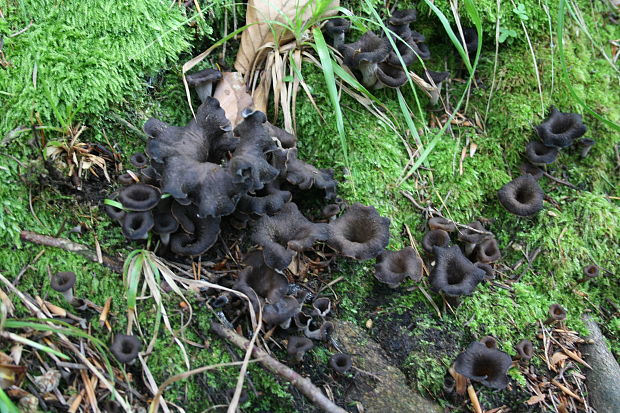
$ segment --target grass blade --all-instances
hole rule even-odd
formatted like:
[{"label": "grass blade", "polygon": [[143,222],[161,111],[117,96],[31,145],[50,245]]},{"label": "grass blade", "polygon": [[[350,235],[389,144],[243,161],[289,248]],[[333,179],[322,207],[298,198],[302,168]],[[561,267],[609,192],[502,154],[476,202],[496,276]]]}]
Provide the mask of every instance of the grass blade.
[{"label": "grass blade", "polygon": [[312,30],[315,42],[315,47],[320,59],[325,80],[331,103],[334,109],[336,117],[336,123],[341,147],[343,154],[345,164],[350,170],[350,165],[348,156],[348,152],[344,128],[343,115],[341,110],[334,72],[332,59],[330,55],[329,49],[322,34],[320,29],[316,28]]},{"label": "grass blade", "polygon": [[4,391],[1,387],[0,389],[0,413],[19,413],[19,410]]},{"label": "grass blade", "polygon": [[601,116],[587,105],[578,95],[573,87],[568,75],[568,70],[564,50],[563,36],[564,26],[564,22],[566,11],[566,0],[560,0],[558,10],[557,26],[556,30],[557,34],[558,48],[560,60],[560,64],[562,69],[562,76],[566,85],[574,98],[583,108],[597,119],[604,123],[616,131],[620,131],[620,125],[608,120]]}]

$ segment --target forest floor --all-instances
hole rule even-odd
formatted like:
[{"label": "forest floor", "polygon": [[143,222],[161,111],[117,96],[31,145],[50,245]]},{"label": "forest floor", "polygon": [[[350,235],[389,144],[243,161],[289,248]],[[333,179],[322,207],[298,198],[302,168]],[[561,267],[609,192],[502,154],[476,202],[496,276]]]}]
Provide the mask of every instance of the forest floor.
[{"label": "forest floor", "polygon": [[[310,62],[302,64],[302,74],[315,102],[300,93],[295,104],[299,157],[321,168],[334,168],[342,199],[375,206],[381,215],[391,218],[391,250],[414,244],[420,252],[428,211],[434,209],[461,225],[480,219],[497,238],[503,258],[495,264],[496,280],[482,285],[456,308],[447,307],[442,297],[429,291],[428,283],[408,281],[392,290],[374,280],[374,262],[338,261],[309,282],[329,295],[334,304],[333,317],[353,323],[377,341],[413,389],[455,411],[467,411],[469,400],[446,391],[447,369],[469,343],[489,334],[497,339],[500,349],[515,356],[514,345],[522,339],[532,340],[538,355],[530,363],[539,378],[552,379],[557,372],[549,367],[541,349],[548,343],[539,333],[550,304],[558,303],[567,310],[565,329],[587,336],[581,315],[589,313],[598,321],[616,359],[620,359],[620,129],[620,91],[618,10],[605,1],[561,1],[566,9],[561,51],[558,45],[558,3],[531,0],[509,5],[483,0],[477,3],[485,36],[473,88],[466,90],[467,71],[436,16],[425,3],[419,4],[416,29],[426,36],[432,55],[427,67],[451,72],[451,81],[443,86],[442,99],[452,109],[461,95],[466,97],[454,122],[434,140],[447,116],[428,105],[427,96],[407,86],[401,89],[417,130],[412,134],[394,89],[374,92],[406,142],[345,93],[341,95],[347,157],[346,161],[323,72]],[[99,206],[116,189],[115,177],[125,170],[133,153],[143,151],[147,138],[141,127],[152,116],[174,125],[185,125],[191,118],[182,81],[182,65],[241,24],[245,7],[226,0],[216,0],[200,13],[175,2],[140,0],[113,5],[107,0],[74,3],[54,0],[0,0],[0,249],[0,273],[24,293],[73,311],[50,286],[50,273],[73,270],[80,277],[74,294],[102,307],[110,299],[109,323],[100,326],[96,310],[86,314],[89,334],[109,346],[114,333],[124,333],[127,326],[127,295],[122,276],[77,254],[21,241],[20,234],[24,230],[71,240],[119,259],[148,245],[127,240]],[[543,121],[552,107],[583,114],[587,137],[597,142],[583,159],[578,144],[561,152],[556,162],[546,168],[544,209],[532,218],[510,215],[497,201],[497,191],[519,173],[526,144],[537,137],[534,127]],[[163,300],[175,332],[187,321],[186,300],[195,307],[193,317],[182,333],[185,345],[192,368],[240,360],[244,355],[208,331],[214,316],[191,294],[182,299],[174,294]],[[163,396],[191,413],[228,403],[226,390],[236,386],[238,369],[229,367],[205,372],[170,385]],[[286,383],[253,363],[248,368],[249,399],[239,406],[246,412],[314,411],[312,405]],[[147,298],[138,302],[138,322],[149,337],[158,333],[148,356],[148,366],[156,384],[188,369],[171,333],[159,322],[158,308]],[[499,393],[476,387],[484,411],[505,406],[514,411],[546,411],[545,403],[534,401],[529,367],[520,366],[510,369],[511,387]],[[326,367],[332,350],[328,345],[315,348],[298,368],[319,386],[332,388],[336,401],[351,411],[357,411],[346,395],[354,376],[338,377]],[[75,152],[80,143],[106,159],[109,178],[84,171],[79,183],[69,175],[68,165],[47,154]],[[239,40],[231,40],[202,65],[231,70]],[[434,145],[422,166],[404,180],[411,166],[405,145],[415,146],[415,134],[425,148]],[[15,307],[7,320],[28,321],[32,314],[4,285],[0,287]],[[126,368],[124,378],[149,399],[140,364]],[[23,357],[37,366],[26,381],[44,372],[46,353],[27,349]],[[356,15],[370,16],[370,4],[382,15],[388,15],[383,1],[372,1],[363,6],[343,1]],[[583,267],[594,264],[601,268],[602,276],[582,284]],[[0,350],[10,355],[13,341],[0,336]],[[4,328],[40,340],[31,328]],[[569,373],[578,378],[586,369],[574,362]],[[268,114],[273,123],[282,124],[282,113],[275,119],[273,110]],[[446,16],[452,16],[449,6],[438,6]],[[278,349],[274,356],[285,359],[285,351]],[[216,250],[228,248],[224,239]],[[462,11],[463,25],[471,24]],[[413,4],[402,0],[399,9]]]}]

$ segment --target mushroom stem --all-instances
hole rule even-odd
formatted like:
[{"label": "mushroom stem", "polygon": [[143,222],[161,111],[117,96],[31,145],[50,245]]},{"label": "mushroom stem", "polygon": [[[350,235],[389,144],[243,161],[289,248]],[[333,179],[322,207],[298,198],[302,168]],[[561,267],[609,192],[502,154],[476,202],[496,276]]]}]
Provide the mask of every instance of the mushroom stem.
[{"label": "mushroom stem", "polygon": [[377,82],[376,74],[375,74],[377,67],[377,63],[367,62],[363,62],[359,64],[359,69],[362,74],[362,83],[367,87],[373,87]]},{"label": "mushroom stem", "polygon": [[201,102],[202,103],[204,103],[207,99],[207,98],[212,96],[213,84],[212,82],[207,82],[195,88]]},{"label": "mushroom stem", "polygon": [[169,244],[170,238],[170,233],[162,233],[164,234],[160,234],[160,240],[163,245],[166,246]]},{"label": "mushroom stem", "polygon": [[62,293],[65,299],[68,303],[72,303],[74,299],[73,291],[73,287],[68,290],[63,292]]},{"label": "mushroom stem", "polygon": [[582,146],[582,148],[580,152],[580,157],[581,159],[586,158],[588,154],[595,142],[593,139],[583,139],[579,142]]},{"label": "mushroom stem", "polygon": [[333,40],[333,46],[335,49],[339,49],[344,43],[345,38],[345,34],[346,33],[342,32],[334,35]]}]

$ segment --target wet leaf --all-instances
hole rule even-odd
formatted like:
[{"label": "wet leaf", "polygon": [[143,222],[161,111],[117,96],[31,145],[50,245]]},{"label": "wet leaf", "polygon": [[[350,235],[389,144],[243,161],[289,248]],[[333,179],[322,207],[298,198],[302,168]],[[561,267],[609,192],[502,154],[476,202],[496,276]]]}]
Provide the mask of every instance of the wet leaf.
[{"label": "wet leaf", "polygon": [[220,106],[224,109],[227,118],[231,121],[233,128],[242,120],[241,113],[245,108],[254,106],[252,98],[246,91],[246,86],[241,73],[237,72],[222,72],[222,78],[218,83],[213,96],[220,102]]}]

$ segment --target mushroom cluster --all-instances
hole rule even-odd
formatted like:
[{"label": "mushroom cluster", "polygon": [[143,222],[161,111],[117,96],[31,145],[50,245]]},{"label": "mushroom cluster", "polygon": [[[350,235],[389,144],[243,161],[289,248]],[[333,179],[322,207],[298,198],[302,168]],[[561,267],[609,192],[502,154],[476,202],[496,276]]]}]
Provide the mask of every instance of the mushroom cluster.
[{"label": "mushroom cluster", "polygon": [[[408,82],[408,67],[419,59],[426,60],[430,58],[430,52],[423,35],[410,28],[410,24],[416,20],[417,14],[415,9],[396,10],[386,22],[386,33],[380,36],[370,30],[365,33],[354,43],[344,43],[344,37],[350,26],[350,22],[343,18],[330,19],[324,27],[333,39],[333,46],[342,54],[344,64],[361,75],[361,83],[368,88],[380,89],[385,87],[397,88]],[[426,74],[427,79],[432,79],[437,83],[443,81],[450,74],[430,72]]]},{"label": "mushroom cluster", "polygon": [[[543,207],[544,192],[537,181],[545,174],[543,168],[555,161],[560,150],[573,144],[575,140],[583,136],[588,128],[583,124],[581,115],[574,113],[563,113],[552,106],[550,115],[539,125],[535,127],[540,140],[528,142],[525,151],[526,162],[521,165],[522,175],[505,184],[498,192],[498,197],[501,204],[509,213],[525,217],[536,215]],[[594,143],[593,139],[582,139],[578,142],[582,145],[581,158],[585,157]]]},{"label": "mushroom cluster", "polygon": [[[373,259],[383,253],[389,241],[390,220],[379,215],[375,208],[357,203],[346,206],[336,195],[337,184],[330,169],[320,169],[298,159],[295,136],[267,122],[265,113],[247,108],[241,111],[239,123],[233,128],[218,100],[210,96],[214,84],[221,76],[211,68],[188,77],[188,83],[196,89],[202,102],[194,118],[184,127],[173,126],[154,118],[147,121],[143,128],[149,137],[145,152],[133,155],[131,161],[136,169],[119,178],[123,186],[104,207],[109,216],[121,225],[124,235],[130,240],[142,240],[154,235],[159,241],[159,253],[185,257],[200,257],[211,249],[224,230],[238,238],[239,231],[247,229],[250,241],[260,248],[245,253],[242,269],[226,285],[246,295],[255,311],[261,309],[266,327],[297,328],[308,339],[327,340],[334,327],[326,318],[331,310],[331,301],[325,297],[315,297],[297,284],[290,283],[284,273],[296,257],[313,248],[319,241],[329,246],[339,255],[359,260]],[[322,209],[323,219],[315,223],[303,215],[296,202],[304,193],[335,201]],[[221,294],[209,300],[212,306],[224,312],[233,312],[231,319],[247,310],[247,303],[234,294]],[[401,268],[407,261],[406,257],[396,261],[386,253],[386,271],[399,272],[414,278],[421,275],[419,262],[412,260],[414,269],[405,271]],[[290,356],[299,362],[309,347],[307,341],[296,339],[289,343]]]}]

